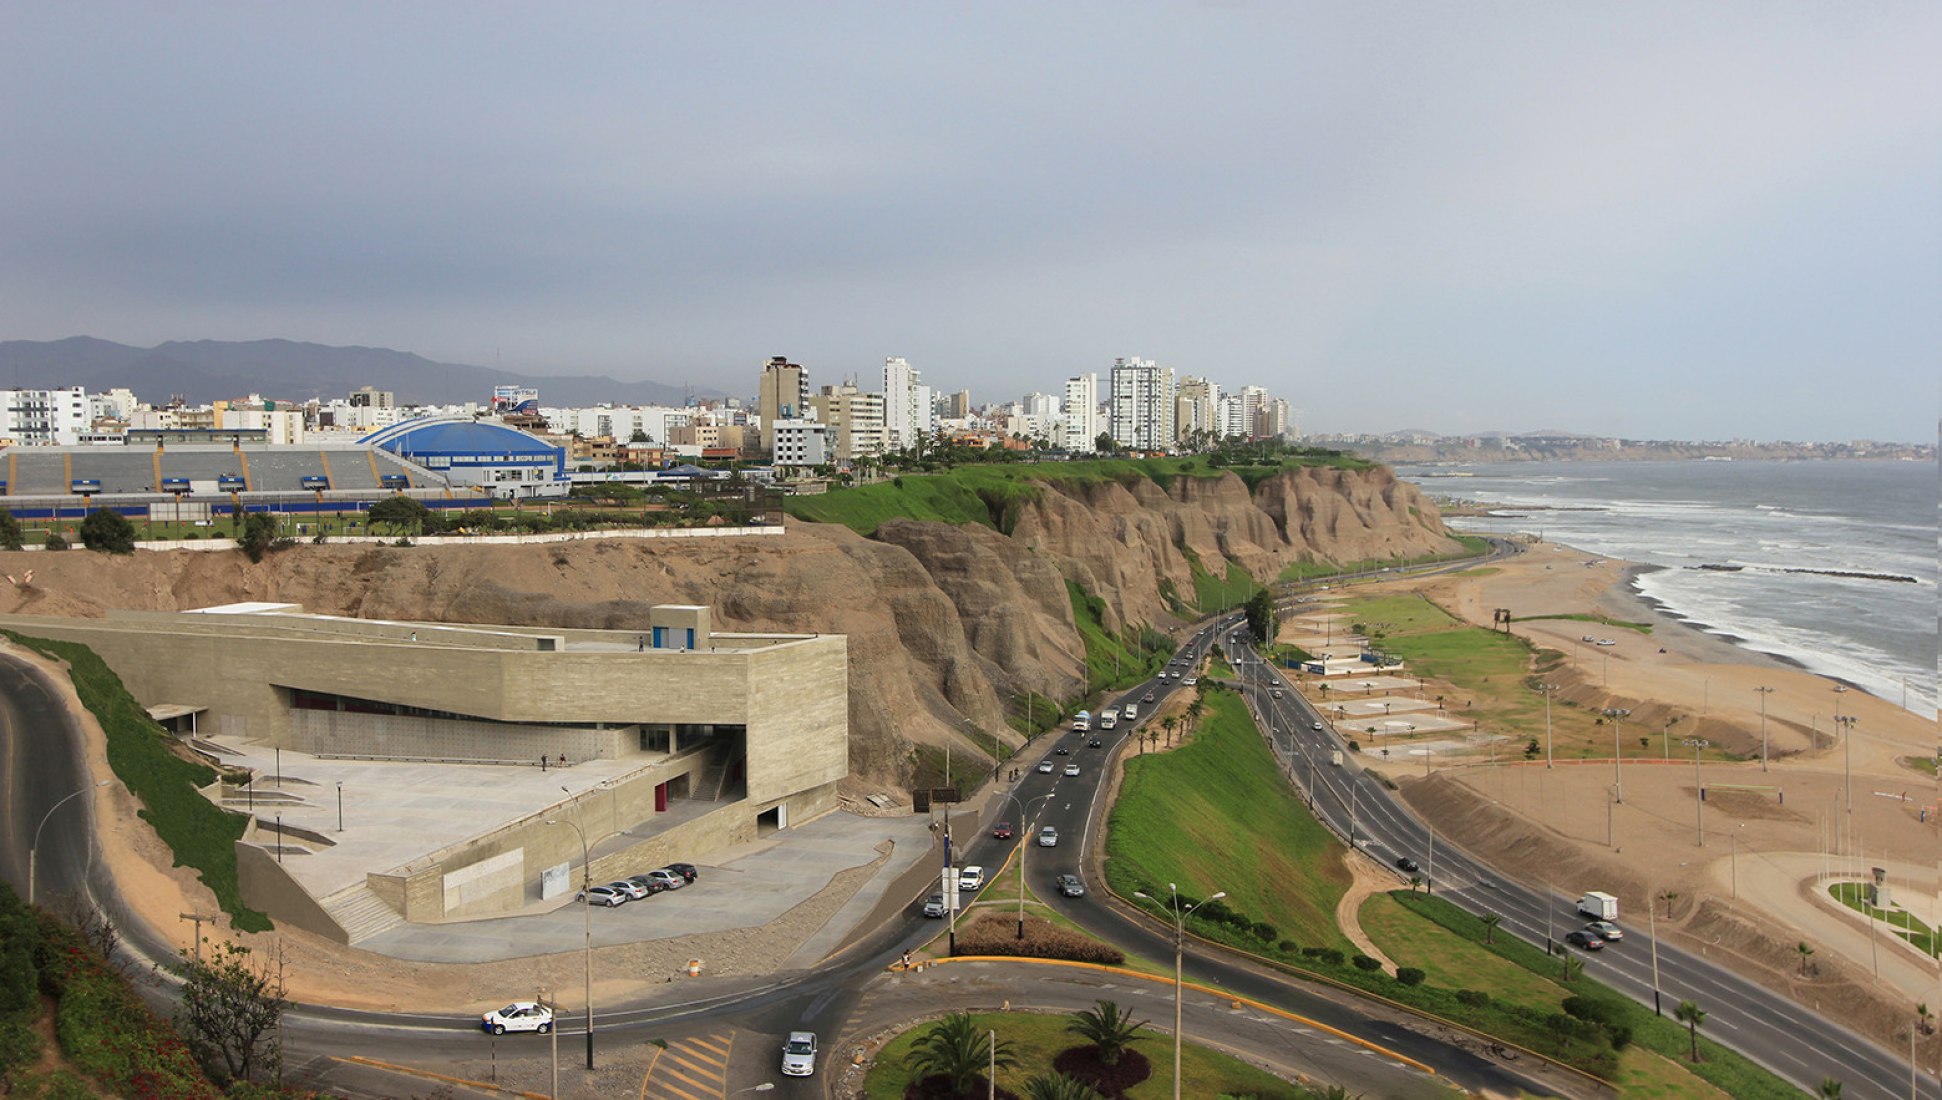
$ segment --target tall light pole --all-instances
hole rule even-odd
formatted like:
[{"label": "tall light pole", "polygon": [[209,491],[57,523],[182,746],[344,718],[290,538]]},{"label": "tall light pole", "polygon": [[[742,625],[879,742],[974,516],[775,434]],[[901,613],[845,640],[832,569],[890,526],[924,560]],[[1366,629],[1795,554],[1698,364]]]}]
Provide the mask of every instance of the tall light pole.
[{"label": "tall light pole", "polygon": [[562,818],[545,820],[547,825],[565,824],[574,829],[582,843],[583,851],[583,875],[582,898],[584,946],[586,1018],[586,1052],[587,1070],[595,1069],[594,1048],[594,1019],[591,995],[591,947],[590,914],[592,905],[590,875],[590,850],[584,829],[579,823]]},{"label": "tall light pole", "polygon": [[36,829],[30,848],[29,883],[27,903],[30,907],[34,904],[35,898],[38,842],[43,829],[56,810],[70,801],[92,791],[109,785],[110,780],[99,780],[91,786],[82,788],[67,795],[54,804],[43,816]]},{"label": "tall light pole", "polygon": [[1615,800],[1619,803],[1623,803],[1621,766],[1622,748],[1620,734],[1622,727],[1622,719],[1631,713],[1630,709],[1618,708],[1606,708],[1603,713],[1614,720],[1614,784]]},{"label": "tall light pole", "polygon": [[[1182,1022],[1184,925],[1186,916],[1208,903],[1226,897],[1225,891],[1218,891],[1183,911],[1180,908],[1176,883],[1169,883],[1170,905],[1176,927],[1176,962],[1173,1079],[1173,1099],[1181,1099]],[[1158,901],[1145,893],[1135,891],[1135,897]]]},{"label": "tall light pole", "polygon": [[1775,689],[1768,686],[1757,686],[1754,690],[1760,694],[1762,750],[1762,772],[1769,771],[1768,731],[1767,726],[1767,696],[1773,693]]},{"label": "tall light pole", "polygon": [[343,808],[343,781],[339,780],[336,784],[337,795],[338,827],[337,831],[341,833],[344,831]]},{"label": "tall light pole", "polygon": [[1844,793],[1845,811],[1848,815],[1852,815],[1852,794],[1851,751],[1852,729],[1857,720],[1854,715],[1837,715],[1833,719],[1834,724],[1841,730],[1844,744]]},{"label": "tall light pole", "polygon": [[1054,795],[1049,793],[1033,799],[1028,803],[1021,801],[1015,792],[1007,792],[1005,798],[1019,807],[1020,815],[1018,827],[1013,833],[1017,845],[1019,882],[1017,920],[1017,940],[1022,941],[1024,937],[1024,905],[1027,850],[1032,840],[1031,827],[1032,809]]},{"label": "tall light pole", "polygon": [[1703,812],[1704,804],[1703,787],[1700,781],[1699,760],[1700,750],[1711,743],[1706,739],[1684,738],[1682,743],[1693,748],[1693,756],[1695,780],[1695,794],[1697,841],[1699,847],[1704,848],[1704,835]]},{"label": "tall light pole", "polygon": [[1546,707],[1546,749],[1547,771],[1554,766],[1551,706],[1553,692],[1559,689],[1557,684],[1540,684],[1537,689],[1544,695]]}]

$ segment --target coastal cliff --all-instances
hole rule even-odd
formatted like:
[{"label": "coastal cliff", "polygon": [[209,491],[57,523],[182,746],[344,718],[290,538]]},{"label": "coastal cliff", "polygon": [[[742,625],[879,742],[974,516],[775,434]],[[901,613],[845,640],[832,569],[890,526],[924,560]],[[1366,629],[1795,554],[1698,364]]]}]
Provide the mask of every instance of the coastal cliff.
[{"label": "coastal cliff", "polygon": [[246,600],[293,602],[315,612],[361,617],[631,629],[654,603],[710,604],[724,630],[843,633],[850,639],[852,770],[871,785],[901,785],[910,775],[912,743],[941,744],[967,730],[1003,731],[1028,698],[1076,701],[1085,690],[1086,650],[1071,586],[1100,601],[1104,630],[1166,629],[1193,618],[1195,584],[1226,575],[1230,563],[1266,582],[1292,562],[1417,557],[1458,551],[1427,498],[1387,470],[1302,467],[1273,472],[1251,487],[1237,475],[1035,483],[1006,503],[1001,523],[886,520],[865,536],[843,525],[792,520],[783,536],[739,539],[612,539],[520,546],[301,545],[252,564],[239,552],[158,552],[119,557],[79,552],[0,555],[9,574],[34,570],[32,583],[0,590],[0,612],[95,617],[111,609],[174,610]]}]

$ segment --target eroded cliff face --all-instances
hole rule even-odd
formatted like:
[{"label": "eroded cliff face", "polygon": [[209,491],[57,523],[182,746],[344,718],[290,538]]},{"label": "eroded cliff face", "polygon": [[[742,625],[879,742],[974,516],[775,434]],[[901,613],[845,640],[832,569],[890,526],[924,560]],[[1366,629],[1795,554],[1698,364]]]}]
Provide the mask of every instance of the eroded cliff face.
[{"label": "eroded cliff face", "polygon": [[0,608],[9,613],[92,616],[114,609],[173,610],[248,600],[294,602],[320,613],[379,618],[633,629],[656,603],[709,603],[724,630],[843,633],[850,639],[852,768],[862,780],[885,787],[902,784],[914,741],[939,743],[972,726],[999,731],[1028,695],[1072,700],[1083,688],[1084,652],[1065,583],[1071,579],[1107,603],[1108,627],[1177,625],[1165,589],[1192,600],[1194,560],[1219,575],[1231,560],[1265,581],[1290,562],[1315,557],[1339,562],[1454,551],[1432,504],[1385,469],[1354,471],[1303,469],[1276,474],[1251,490],[1235,476],[1045,487],[1037,499],[1017,506],[1009,535],[984,527],[893,520],[868,539],[841,527],[792,521],[785,536],[740,539],[599,540],[528,546],[387,547],[304,545],[251,564],[238,552],[171,552],[112,557],[85,552],[0,554],[1,571],[23,581],[0,589]]}]

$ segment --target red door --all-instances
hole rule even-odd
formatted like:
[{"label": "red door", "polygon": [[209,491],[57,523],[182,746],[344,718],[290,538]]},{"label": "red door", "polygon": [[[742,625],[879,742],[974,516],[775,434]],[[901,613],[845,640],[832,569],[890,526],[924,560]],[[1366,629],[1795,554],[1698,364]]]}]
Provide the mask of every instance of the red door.
[{"label": "red door", "polygon": [[655,813],[666,812],[668,807],[668,800],[667,783],[663,782],[655,786]]}]

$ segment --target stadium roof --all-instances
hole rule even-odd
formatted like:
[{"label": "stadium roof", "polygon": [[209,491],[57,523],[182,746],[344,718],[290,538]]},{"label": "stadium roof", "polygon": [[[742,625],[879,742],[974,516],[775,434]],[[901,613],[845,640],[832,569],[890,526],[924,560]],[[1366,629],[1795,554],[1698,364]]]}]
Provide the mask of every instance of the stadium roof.
[{"label": "stadium roof", "polygon": [[496,454],[556,457],[563,449],[528,433],[496,423],[459,417],[455,418],[418,418],[383,428],[362,438],[359,443],[377,446],[400,455],[433,454]]}]

